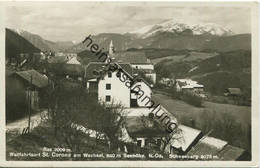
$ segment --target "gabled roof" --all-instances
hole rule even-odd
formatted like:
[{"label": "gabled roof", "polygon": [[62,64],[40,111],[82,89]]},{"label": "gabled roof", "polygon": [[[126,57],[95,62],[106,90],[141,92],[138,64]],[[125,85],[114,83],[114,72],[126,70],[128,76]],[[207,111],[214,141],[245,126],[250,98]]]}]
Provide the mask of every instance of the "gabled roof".
[{"label": "gabled roof", "polygon": [[189,79],[176,79],[176,83],[178,83],[181,88],[186,89],[199,88],[203,88],[204,86],[200,84],[197,83],[199,82]]},{"label": "gabled roof", "polygon": [[173,140],[170,142],[173,147],[177,149],[180,149],[184,152],[192,145],[195,140],[197,140],[202,133],[201,131],[184,125],[179,125],[180,133],[180,134],[173,135]]},{"label": "gabled roof", "polygon": [[78,64],[79,66],[80,63],[77,59],[77,57],[73,57],[66,62],[68,64]]},{"label": "gabled roof", "polygon": [[118,52],[113,54],[111,57],[114,57],[116,61],[117,62],[128,63],[135,64],[139,64],[143,63],[146,64],[150,64],[151,62],[146,56],[144,52],[136,51],[124,51],[122,52]]},{"label": "gabled roof", "polygon": [[227,144],[227,142],[213,137],[211,137],[205,136],[207,137],[203,137],[188,153],[188,155],[205,155],[209,154],[211,155],[215,155],[224,148]]},{"label": "gabled roof", "polygon": [[48,84],[48,78],[45,76],[44,76],[35,70],[33,69],[31,70],[16,72],[16,74],[25,80],[30,83],[32,80],[32,84],[37,87],[39,88],[43,88],[47,86]]},{"label": "gabled roof", "polygon": [[[91,62],[86,66],[85,71],[85,77],[88,79],[98,78],[97,77],[93,72],[95,71],[99,71],[104,70],[107,65],[106,63],[100,62]],[[131,65],[128,63],[119,63],[119,64],[122,68],[125,71],[130,75],[132,75],[132,70],[133,72]]]}]

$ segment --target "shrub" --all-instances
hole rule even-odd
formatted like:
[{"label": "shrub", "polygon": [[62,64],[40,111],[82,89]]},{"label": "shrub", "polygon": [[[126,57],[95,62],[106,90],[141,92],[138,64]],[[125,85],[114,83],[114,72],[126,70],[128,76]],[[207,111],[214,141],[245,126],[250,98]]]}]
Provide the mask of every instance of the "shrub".
[{"label": "shrub", "polygon": [[172,88],[171,94],[173,98],[177,99],[181,99],[181,98],[183,94],[183,92],[179,92],[175,89],[177,88]]},{"label": "shrub", "polygon": [[193,105],[197,107],[202,107],[202,102],[203,102],[201,97],[195,95],[195,94],[187,92],[183,93],[183,94],[181,99],[189,104]]}]

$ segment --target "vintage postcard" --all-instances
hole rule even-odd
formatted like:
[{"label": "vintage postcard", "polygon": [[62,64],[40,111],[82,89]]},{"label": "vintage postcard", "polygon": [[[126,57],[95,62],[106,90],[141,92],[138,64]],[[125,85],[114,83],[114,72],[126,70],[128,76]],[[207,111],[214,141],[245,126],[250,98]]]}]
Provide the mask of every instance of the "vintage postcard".
[{"label": "vintage postcard", "polygon": [[1,3],[1,83],[2,90],[1,109],[1,143],[0,166],[53,166],[103,166],[139,167],[176,166],[253,166],[258,166],[259,98],[259,81],[258,14],[259,4],[255,2],[173,2],[147,1],[143,2],[133,1],[124,2],[78,1],[47,1],[25,2],[7,1]]}]

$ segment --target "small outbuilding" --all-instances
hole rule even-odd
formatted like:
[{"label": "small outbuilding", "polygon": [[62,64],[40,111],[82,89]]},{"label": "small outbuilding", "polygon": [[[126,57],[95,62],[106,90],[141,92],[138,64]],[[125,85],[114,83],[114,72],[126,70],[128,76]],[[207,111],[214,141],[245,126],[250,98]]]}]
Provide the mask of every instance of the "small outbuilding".
[{"label": "small outbuilding", "polygon": [[27,111],[29,107],[33,110],[37,110],[42,107],[44,106],[44,104],[41,100],[43,99],[44,90],[50,83],[47,76],[43,75],[36,71],[37,70],[32,69],[32,70],[21,71],[17,72],[7,72],[6,75],[6,116],[7,120],[12,120],[20,118],[26,115]]},{"label": "small outbuilding", "polygon": [[227,88],[224,93],[225,96],[241,96],[242,94],[241,89],[239,88]]}]

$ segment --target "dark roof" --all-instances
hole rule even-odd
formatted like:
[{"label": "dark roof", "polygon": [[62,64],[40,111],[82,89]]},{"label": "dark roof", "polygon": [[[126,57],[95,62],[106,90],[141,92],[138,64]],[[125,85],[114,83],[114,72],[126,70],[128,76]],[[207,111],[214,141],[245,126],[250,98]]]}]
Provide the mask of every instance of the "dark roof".
[{"label": "dark roof", "polygon": [[227,90],[230,94],[235,95],[241,95],[242,93],[240,89],[241,88],[228,88]]},{"label": "dark roof", "polygon": [[[85,73],[85,77],[88,79],[92,79],[98,77],[94,75],[93,72],[93,71],[97,70],[95,71],[99,71],[104,69],[104,66],[105,68],[107,64],[102,62],[91,62],[86,66]],[[125,71],[130,75],[132,75],[132,68],[130,64],[128,63],[119,63],[119,64],[122,68]]]},{"label": "dark roof", "polygon": [[188,153],[188,155],[204,155],[209,154],[214,155],[218,153],[219,151],[219,149],[213,146],[211,146],[207,144],[198,142],[195,147],[192,148]]},{"label": "dark roof", "polygon": [[54,56],[55,57],[51,57],[49,60],[48,58],[48,63],[65,63],[70,60],[69,59],[67,56]]},{"label": "dark roof", "polygon": [[149,59],[148,60],[144,52],[136,51],[125,51],[123,52],[119,52],[115,53],[110,57],[114,57],[116,61],[117,62],[130,63],[135,64],[139,64],[143,63],[145,64],[149,63],[149,64],[151,63]]},{"label": "dark roof", "polygon": [[[151,137],[160,136],[165,136],[167,133],[165,129],[159,126],[160,125],[153,121],[155,120],[148,118],[150,117],[138,116],[130,116],[126,118],[126,128],[130,136],[137,137],[146,137],[153,136]],[[150,122],[151,126],[151,127],[148,126]],[[153,124],[154,123],[156,124]]]},{"label": "dark roof", "polygon": [[227,142],[213,137],[203,137],[188,153],[188,155],[207,155],[207,154],[211,155],[215,155],[224,148],[227,144]]},{"label": "dark roof", "polygon": [[229,145],[228,145],[226,146],[225,146],[223,150],[219,152],[219,154],[218,155],[221,160],[226,160],[224,161],[231,160],[237,160],[245,151],[245,150],[240,148]]},{"label": "dark roof", "polygon": [[58,75],[62,75],[79,76],[84,76],[84,66],[76,64],[60,64],[57,63],[53,64],[47,64],[46,67],[48,72],[51,72]]},{"label": "dark roof", "polygon": [[32,78],[32,83],[33,85],[38,87],[39,88],[43,88],[47,86],[48,84],[48,78],[44,76],[35,70],[33,69],[31,70],[16,72],[16,74],[30,83]]}]

